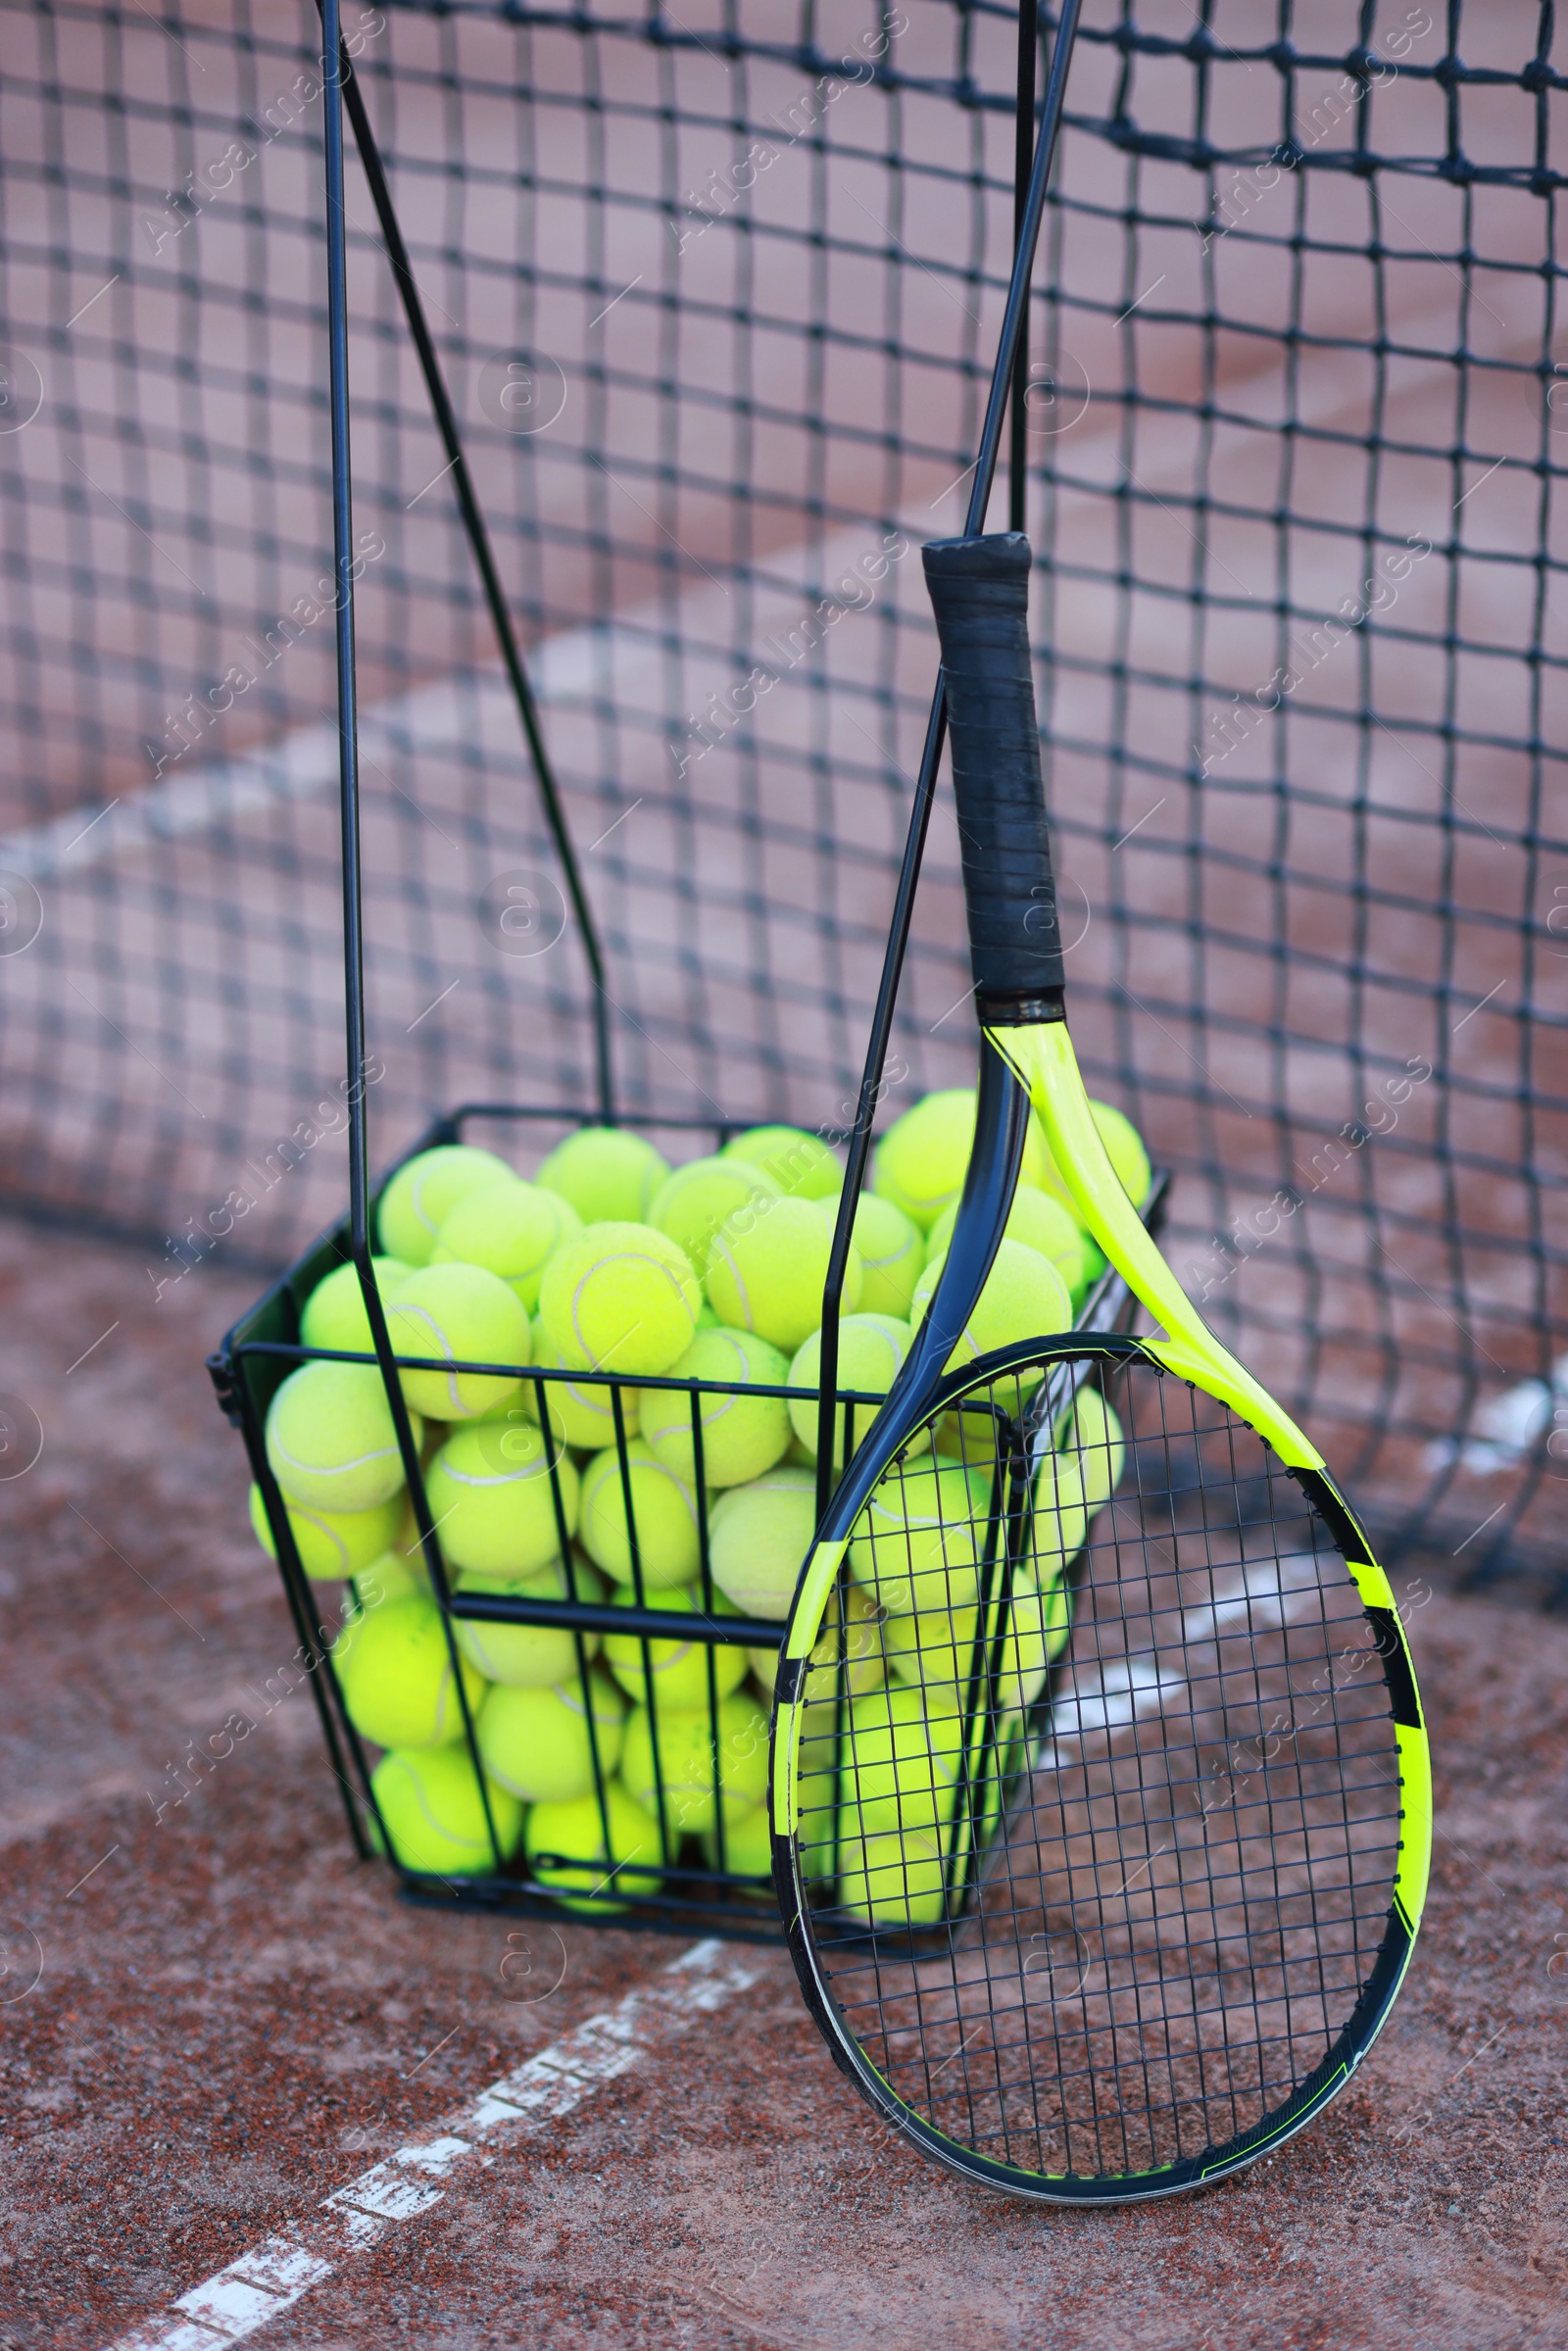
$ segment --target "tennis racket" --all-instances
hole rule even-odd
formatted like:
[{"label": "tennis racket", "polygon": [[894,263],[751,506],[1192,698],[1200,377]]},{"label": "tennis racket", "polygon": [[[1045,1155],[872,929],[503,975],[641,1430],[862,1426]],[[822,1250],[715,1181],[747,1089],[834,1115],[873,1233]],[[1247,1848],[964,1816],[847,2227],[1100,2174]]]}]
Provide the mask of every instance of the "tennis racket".
[{"label": "tennis racket", "polygon": [[[971,2180],[1046,2201],[1139,2200],[1212,2181],[1278,2146],[1345,2087],[1378,2032],[1405,1973],[1422,1908],[1430,1844],[1430,1765],[1411,1661],[1388,1581],[1314,1447],[1201,1322],[1119,1184],[1092,1114],[1068,1034],[1027,637],[1028,540],[1014,533],[936,542],[923,555],[941,644],[982,1052],[973,1152],[945,1269],[902,1373],[832,1495],[797,1590],[776,1682],[771,1788],[775,1881],[803,1988],[835,2056],[879,2113],[932,2156]],[[1016,1183],[1032,1106],[1082,1221],[1148,1315],[1149,1337],[1058,1333],[949,1368],[994,1261]],[[844,1643],[851,1583],[879,1600],[888,1679],[878,1688]]]}]

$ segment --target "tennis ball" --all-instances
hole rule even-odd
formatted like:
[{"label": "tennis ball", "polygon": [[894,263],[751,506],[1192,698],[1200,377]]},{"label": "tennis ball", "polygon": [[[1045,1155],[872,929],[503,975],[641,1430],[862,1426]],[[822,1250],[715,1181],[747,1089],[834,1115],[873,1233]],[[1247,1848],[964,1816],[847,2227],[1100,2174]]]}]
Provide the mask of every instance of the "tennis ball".
[{"label": "tennis ball", "polygon": [[[619,1393],[622,1430],[627,1437],[637,1434],[642,1397],[639,1389],[614,1382],[600,1384],[586,1375],[580,1380],[523,1381],[521,1396],[493,1417],[509,1422],[520,1418],[539,1423],[541,1394],[544,1397],[550,1425],[558,1443],[594,1452],[616,1443],[613,1397]],[[542,1325],[535,1328],[532,1368],[557,1370],[568,1369]]]},{"label": "tennis ball", "polygon": [[368,1610],[393,1600],[416,1596],[430,1599],[433,1586],[420,1551],[392,1547],[352,1578],[352,1591],[358,1609]]},{"label": "tennis ball", "polygon": [[649,1222],[682,1249],[699,1279],[705,1272],[714,1235],[733,1213],[760,1199],[778,1198],[781,1188],[769,1174],[736,1155],[718,1155],[696,1160],[676,1169],[659,1191],[649,1211]]},{"label": "tennis ball", "polygon": [[[839,1393],[856,1392],[885,1397],[913,1342],[909,1326],[893,1317],[864,1311],[843,1317],[839,1326],[839,1348],[836,1385]],[[789,1367],[788,1386],[815,1390],[819,1384],[821,1334],[819,1329],[802,1344]],[[798,1443],[813,1462],[817,1451],[818,1414],[815,1398],[792,1398],[787,1409]],[[841,1400],[835,1410],[833,1429],[833,1465],[836,1470],[843,1464],[847,1408]],[[859,1404],[853,1407],[853,1440],[858,1446],[876,1418],[875,1406]],[[928,1441],[923,1430],[911,1449],[923,1450]]]},{"label": "tennis ball", "polygon": [[654,1146],[639,1136],[619,1129],[586,1127],[567,1137],[542,1163],[536,1181],[566,1200],[584,1224],[646,1221],[654,1198],[671,1173],[667,1163]]},{"label": "tennis ball", "polygon": [[[340,1264],[315,1287],[300,1318],[300,1342],[305,1347],[344,1352],[373,1352],[373,1344],[357,1267],[352,1262]],[[390,1256],[372,1257],[372,1274],[383,1304],[394,1290],[415,1268]]]},{"label": "tennis ball", "polygon": [[[361,1736],[385,1749],[438,1747],[464,1737],[463,1714],[441,1611],[432,1600],[412,1597],[391,1601],[352,1618],[331,1645],[333,1665],[349,1717]],[[460,1659],[464,1688],[470,1709],[476,1709],[486,1688],[483,1679],[466,1659]]]},{"label": "tennis ball", "polygon": [[975,1097],[973,1089],[952,1089],[928,1095],[895,1121],[876,1146],[872,1186],[879,1196],[891,1201],[926,1233],[944,1208],[959,1196],[971,1151],[975,1119]]},{"label": "tennis ball", "polygon": [[[287,1517],[305,1574],[318,1581],[350,1578],[381,1557],[395,1540],[402,1517],[402,1496],[395,1494],[365,1512],[337,1513],[285,1504]],[[251,1526],[263,1550],[275,1561],[277,1554],[260,1487],[252,1483],[248,1496]]]},{"label": "tennis ball", "polygon": [[445,1556],[459,1570],[525,1576],[541,1572],[558,1554],[575,1529],[579,1505],[579,1479],[575,1466],[531,1423],[480,1423],[458,1429],[441,1447],[425,1479],[428,1503]]},{"label": "tennis ball", "polygon": [[[947,1363],[950,1370],[964,1368],[984,1354],[1016,1343],[1062,1334],[1072,1327],[1072,1301],[1068,1288],[1054,1263],[1021,1242],[1004,1237],[976,1306]],[[914,1294],[912,1321],[916,1330],[923,1321],[946,1261],[946,1251],[925,1267]],[[1006,1375],[1026,1391],[1039,1383],[1042,1372],[1036,1370]]]},{"label": "tennis ball", "polygon": [[[705,1708],[710,1700],[709,1654],[712,1656],[712,1693],[719,1699],[731,1693],[745,1678],[747,1653],[736,1645],[678,1637],[668,1639],[646,1637],[630,1632],[608,1635],[604,1644],[604,1661],[627,1694],[640,1704],[648,1704],[650,1682],[660,1714]],[[651,1609],[702,1615],[704,1610],[700,1590],[678,1587],[648,1591],[644,1603]],[[616,1587],[611,1604],[631,1607],[638,1604],[631,1589]],[[736,1613],[719,1595],[715,1595],[715,1615]]]},{"label": "tennis ball", "polygon": [[484,1187],[465,1195],[442,1224],[428,1261],[434,1264],[457,1262],[478,1266],[507,1282],[530,1315],[536,1308],[545,1268],[556,1250],[582,1231],[582,1221],[566,1200],[545,1187],[517,1180]]},{"label": "tennis ball", "polygon": [[[972,1151],[977,1100],[973,1089],[950,1089],[924,1097],[891,1126],[877,1146],[873,1176],[874,1192],[898,1205],[926,1233],[946,1206],[957,1204]],[[1026,1131],[1020,1177],[1029,1185],[1044,1186],[1044,1169],[1049,1157],[1041,1132],[1031,1124]]]},{"label": "tennis ball", "polygon": [[[564,1908],[588,1917],[625,1908],[625,1901],[606,1898],[612,1892],[644,1899],[659,1892],[662,1848],[658,1823],[636,1803],[617,1780],[611,1780],[603,1789],[603,1811],[597,1790],[572,1799],[536,1803],[527,1815],[524,1844],[536,1886],[559,1896]],[[570,1900],[571,1890],[599,1899]]]},{"label": "tennis ball", "polygon": [[836,1196],[842,1186],[843,1169],[833,1151],[817,1136],[792,1126],[772,1125],[756,1128],[726,1144],[722,1155],[749,1163],[770,1178],[778,1193],[811,1200]]},{"label": "tennis ball", "polygon": [[1034,1486],[1030,1547],[1034,1580],[1043,1586],[1060,1579],[1082,1547],[1087,1535],[1090,1516],[1080,1465],[1073,1453],[1046,1452],[1041,1462]]},{"label": "tennis ball", "polygon": [[930,1831],[894,1832],[845,1839],[840,1858],[838,1901],[844,1911],[869,1925],[909,1929],[940,1924],[946,1913],[946,1865],[942,1839]]},{"label": "tennis ball", "polygon": [[[625,1478],[617,1448],[608,1447],[585,1466],[582,1477],[580,1538],[591,1558],[618,1583],[635,1586],[632,1534],[644,1587],[652,1589],[686,1583],[697,1573],[700,1557],[698,1497],[673,1470],[655,1456],[644,1438],[635,1438],[625,1447]],[[625,1486],[630,1485],[631,1523],[628,1527]]]},{"label": "tennis ball", "polygon": [[564,1802],[590,1793],[596,1786],[595,1751],[600,1779],[607,1782],[615,1769],[621,1746],[627,1703],[606,1675],[589,1673],[586,1693],[580,1678],[549,1689],[495,1688],[485,1696],[476,1727],[476,1740],[484,1769],[498,1784],[528,1802]]},{"label": "tennis ball", "polygon": [[[575,1680],[579,1673],[579,1638],[583,1655],[592,1658],[599,1647],[599,1635],[557,1624],[505,1623],[475,1618],[454,1618],[454,1628],[459,1646],[475,1669],[491,1681],[519,1689],[535,1689]],[[457,1592],[481,1592],[525,1600],[561,1601],[569,1598],[598,1603],[606,1596],[603,1581],[589,1564],[573,1557],[571,1581],[560,1558],[528,1576],[467,1571],[456,1577]]]},{"label": "tennis ball", "polygon": [[[406,1482],[394,1425],[379,1368],[373,1365],[317,1361],[304,1364],[281,1383],[268,1411],[266,1440],[269,1462],[287,1502],[340,1514],[370,1511],[396,1494]],[[416,1413],[410,1413],[416,1446],[423,1431]]]},{"label": "tennis ball", "polygon": [[540,1318],[564,1364],[574,1369],[596,1368],[624,1375],[664,1373],[692,1343],[701,1292],[688,1260],[675,1244],[648,1224],[606,1222],[592,1225],[558,1250],[546,1270],[540,1293]]},{"label": "tennis ball", "polygon": [[[873,1192],[863,1192],[857,1205],[851,1236],[860,1260],[862,1277],[858,1310],[907,1320],[913,1290],[927,1254],[922,1233],[898,1205]],[[840,1201],[836,1196],[816,1202],[832,1231],[836,1221]]]},{"label": "tennis ball", "polygon": [[621,1755],[621,1780],[630,1794],[651,1814],[658,1815],[662,1790],[664,1816],[672,1837],[712,1830],[721,1804],[725,1820],[737,1819],[763,1800],[768,1763],[768,1718],[755,1698],[739,1693],[723,1698],[712,1716],[707,1707],[674,1713],[660,1705],[653,1716],[645,1705],[635,1708],[627,1721]]},{"label": "tennis ball", "polygon": [[811,1546],[816,1525],[816,1473],[808,1468],[780,1465],[753,1482],[726,1492],[713,1503],[710,1515],[710,1566],[713,1583],[747,1615],[782,1621],[787,1616],[803,1563]]},{"label": "tennis ball", "polygon": [[987,1609],[983,1640],[978,1643],[982,1614],[976,1605],[940,1608],[888,1620],[883,1629],[885,1654],[893,1681],[919,1687],[930,1715],[967,1706],[976,1671],[975,1703],[1003,1717],[1031,1704],[1045,1686],[1050,1664],[1064,1645],[1070,1626],[1069,1602],[1064,1587],[1058,1583],[1045,1592],[1018,1586],[1008,1601],[994,1600]]},{"label": "tennis ball", "polygon": [[[808,1701],[832,1700],[841,1693],[854,1698],[880,1688],[886,1679],[881,1637],[882,1611],[872,1594],[854,1584],[836,1587],[824,1614],[822,1630],[810,1653],[805,1692]],[[780,1650],[751,1647],[746,1653],[756,1678],[770,1698],[773,1694]],[[841,1650],[840,1623],[845,1627]]]},{"label": "tennis ball", "polygon": [[853,1703],[840,1756],[840,1798],[850,1809],[850,1826],[863,1836],[887,1831],[934,1828],[952,1819],[961,1751],[958,1725],[929,1718],[919,1690],[893,1686],[874,1692]]},{"label": "tennis ball", "polygon": [[[693,1417],[694,1407],[701,1419],[703,1483],[711,1488],[730,1488],[760,1477],[779,1460],[790,1443],[790,1417],[783,1397],[721,1393],[700,1394],[674,1389],[642,1391],[640,1427],[654,1453],[689,1486],[697,1484]],[[786,1358],[763,1339],[744,1330],[716,1328],[699,1333],[669,1370],[669,1377],[744,1388],[750,1384],[783,1388],[791,1378]]]},{"label": "tennis ball", "polygon": [[[714,1239],[707,1276],[707,1291],[722,1324],[751,1330],[791,1355],[821,1322],[823,1285],[826,1279],[832,1238],[831,1227],[808,1199],[784,1199],[757,1202],[733,1216]],[[853,1313],[858,1304],[862,1278],[858,1252],[851,1244],[840,1312]]]},{"label": "tennis ball", "polygon": [[1102,1507],[1115,1492],[1124,1469],[1126,1449],[1122,1427],[1118,1417],[1096,1388],[1086,1385],[1079,1390],[1071,1412],[1058,1432],[1058,1444],[1076,1459],[1082,1483],[1086,1508],[1091,1515]]},{"label": "tennis ball", "polygon": [[[1135,1206],[1141,1208],[1151,1186],[1152,1170],[1148,1152],[1135,1126],[1113,1105],[1091,1100],[1090,1108],[1116,1176]],[[1042,1188],[1061,1200],[1077,1215],[1076,1204],[1048,1146],[1044,1144],[1044,1168],[1039,1180]]]},{"label": "tennis ball", "polygon": [[[387,1319],[394,1348],[401,1355],[521,1366],[531,1359],[531,1335],[527,1312],[509,1284],[480,1267],[450,1262],[423,1266],[406,1278],[387,1302]],[[503,1404],[519,1392],[516,1376],[408,1369],[399,1372],[405,1396],[412,1406],[434,1419],[456,1422],[474,1417]]]},{"label": "tennis ball", "polygon": [[[1069,1209],[1056,1198],[1032,1186],[1019,1184],[1005,1226],[1005,1236],[1036,1249],[1055,1265],[1076,1303],[1087,1288],[1086,1235]],[[945,1254],[958,1214],[956,1202],[936,1220],[927,1243],[925,1262],[929,1264]]]},{"label": "tennis ball", "polygon": [[878,1483],[855,1528],[849,1553],[851,1572],[889,1615],[913,1613],[917,1608],[972,1603],[979,1592],[978,1564],[986,1553],[991,1494],[990,1481],[956,1464],[939,1463],[905,1469],[897,1465]]},{"label": "tennis ball", "polygon": [[382,1192],[375,1222],[382,1249],[413,1268],[428,1263],[442,1223],[466,1193],[515,1179],[514,1170],[494,1153],[468,1146],[446,1145],[416,1154],[394,1173]]},{"label": "tennis ball", "polygon": [[702,1845],[709,1868],[717,1871],[721,1866],[729,1873],[766,1880],[765,1886],[731,1889],[749,1898],[770,1899],[772,1895],[772,1852],[770,1816],[765,1802],[724,1824],[722,1865],[717,1826],[702,1835]]},{"label": "tennis ball", "polygon": [[522,1828],[523,1810],[515,1795],[492,1783],[486,1788],[496,1842],[492,1845],[478,1775],[466,1745],[414,1752],[388,1752],[376,1766],[370,1785],[393,1857],[403,1869],[448,1877],[485,1875],[497,1867],[497,1845],[503,1864],[514,1850]]}]

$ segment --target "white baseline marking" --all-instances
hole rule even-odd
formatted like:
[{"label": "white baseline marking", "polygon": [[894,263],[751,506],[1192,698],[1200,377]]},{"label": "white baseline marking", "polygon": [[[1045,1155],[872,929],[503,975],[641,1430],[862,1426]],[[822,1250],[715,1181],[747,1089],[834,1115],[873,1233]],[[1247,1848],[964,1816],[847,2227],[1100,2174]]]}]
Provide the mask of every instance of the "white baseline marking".
[{"label": "white baseline marking", "polygon": [[443,2199],[445,2179],[462,2164],[493,2162],[485,2144],[502,2131],[541,2131],[759,1980],[760,1969],[714,1939],[695,1944],[646,1984],[538,2052],[417,2139],[337,2189],[311,2215],[282,2229],[117,2339],[110,2351],[214,2351],[217,2345],[239,2342],[280,2316],[346,2262],[370,2248],[395,2223],[416,2217]]}]

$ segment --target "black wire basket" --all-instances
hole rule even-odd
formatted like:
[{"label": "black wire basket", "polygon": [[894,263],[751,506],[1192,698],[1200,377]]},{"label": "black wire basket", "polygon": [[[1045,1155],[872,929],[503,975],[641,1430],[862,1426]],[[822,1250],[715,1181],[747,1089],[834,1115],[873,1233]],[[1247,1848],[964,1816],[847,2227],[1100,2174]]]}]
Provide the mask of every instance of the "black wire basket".
[{"label": "black wire basket", "polygon": [[[477,1709],[463,1669],[462,1627],[488,1623],[553,1630],[569,1640],[574,1665],[564,1679],[585,1693],[596,1654],[606,1637],[638,1641],[643,1690],[657,1690],[653,1641],[689,1643],[701,1659],[699,1704],[647,1707],[658,1854],[638,1853],[634,1867],[608,1869],[615,1775],[589,1705],[583,1708],[591,1764],[594,1850],[527,1851],[517,1822],[502,1822],[485,1794],[485,1854],[459,1875],[410,1865],[376,1799],[371,1747],[350,1717],[332,1644],[368,1598],[363,1578],[314,1580],[307,1571],[285,1501],[270,1468],[264,1432],[270,1399],[289,1373],[310,1360],[377,1360],[304,1346],[300,1315],[318,1283],[351,1256],[351,1218],[345,1214],[283,1273],[224,1338],[209,1366],[224,1413],[241,1432],[299,1641],[298,1662],[309,1676],[354,1845],[361,1858],[385,1854],[410,1899],[666,1931],[783,1940],[767,1858],[734,1850],[732,1699],[749,1699],[759,1754],[765,1764],[772,1672],[785,1623],[738,1613],[713,1582],[710,1537],[711,1494],[703,1475],[704,1398],[718,1395],[776,1396],[817,1409],[819,1391],[556,1370],[545,1366],[466,1362],[454,1366],[399,1353],[395,1364],[521,1379],[530,1420],[549,1428],[552,1383],[601,1391],[620,1476],[632,1574],[621,1598],[612,1601],[573,1547],[567,1489],[591,1457],[590,1448],[562,1445],[548,1455],[565,1592],[553,1600],[462,1588],[445,1558],[417,1454],[402,1535],[390,1555],[438,1604],[462,1719],[461,1740],[480,1791],[487,1789],[476,1730]],[[641,1392],[679,1392],[690,1399],[697,1527],[691,1610],[659,1606],[644,1569],[629,1453]],[[982,1853],[963,1847],[959,1821],[1003,1818],[1028,1740],[996,1750],[988,1709],[977,1705],[970,1803],[956,1810],[949,1837],[950,1910],[957,1915],[973,1900]],[[431,1125],[414,1150],[460,1142],[479,1123],[556,1131],[589,1123],[578,1110],[485,1105],[463,1108]],[[840,1704],[858,1692],[846,1562],[833,1651],[814,1669],[821,1696]],[[708,1785],[671,1785],[664,1751],[674,1721],[707,1711]],[[1127,1331],[1134,1305],[1119,1275],[1107,1268],[1085,1296],[1074,1329],[1085,1334]],[[880,1396],[839,1389],[834,1399],[846,1461],[880,1405]],[[963,1447],[969,1466],[995,1461],[1000,1492],[1019,1432],[988,1423]],[[718,1123],[659,1119],[705,1150],[718,1148],[739,1129]],[[1156,1175],[1143,1212],[1156,1230],[1166,1191]],[[322,1608],[326,1592],[343,1593],[337,1608]]]}]

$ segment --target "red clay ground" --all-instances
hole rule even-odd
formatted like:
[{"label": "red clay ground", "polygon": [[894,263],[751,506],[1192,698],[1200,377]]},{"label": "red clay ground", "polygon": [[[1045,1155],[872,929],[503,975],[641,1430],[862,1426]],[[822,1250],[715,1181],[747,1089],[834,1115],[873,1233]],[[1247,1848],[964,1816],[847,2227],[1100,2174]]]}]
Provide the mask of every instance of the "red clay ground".
[{"label": "red clay ground", "polygon": [[[255,1697],[294,1645],[278,1587],[244,1531],[241,1454],[207,1392],[202,1354],[257,1285],[214,1263],[154,1303],[135,1255],[0,1224],[0,1387],[28,1400],[46,1431],[38,1466],[2,1486],[6,1977],[0,1981],[6,2195],[0,2237],[0,2346],[101,2347],[666,1961],[678,1945],[564,1926],[560,1985],[533,2003],[508,1996],[505,1922],[414,1913],[351,1857],[306,1692],[282,1702],[190,1800],[155,1822],[169,1764]],[[761,1954],[760,1985],[539,2138],[508,2148],[254,2339],[271,2351],[476,2346],[801,2345],[819,2351],[1054,2350],[1226,2351],[1359,2344],[1432,2350],[1568,2343],[1568,2137],[1562,2069],[1568,2011],[1568,1626],[1440,1588],[1411,1620],[1437,1747],[1440,1836],[1428,1925],[1403,2000],[1357,2086],[1277,2160],[1206,2194],[1129,2213],[1045,2213],[966,2188],[883,2138],[815,2037],[782,1956]]]}]

